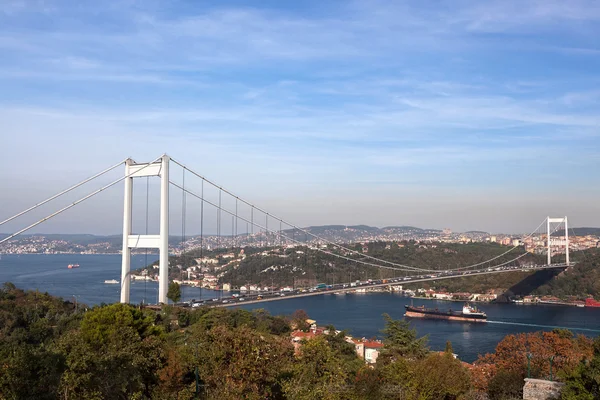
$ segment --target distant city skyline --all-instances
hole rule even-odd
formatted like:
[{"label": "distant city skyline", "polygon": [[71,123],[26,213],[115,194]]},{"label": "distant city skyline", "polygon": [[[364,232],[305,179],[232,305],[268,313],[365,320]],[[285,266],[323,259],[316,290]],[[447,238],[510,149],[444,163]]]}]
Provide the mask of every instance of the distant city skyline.
[{"label": "distant city skyline", "polygon": [[[11,0],[0,3],[0,86],[0,147],[0,221],[129,156],[143,163],[166,153],[255,204],[299,226],[331,225],[411,226],[458,231],[480,230],[492,233],[522,233],[531,231],[547,216],[568,216],[572,227],[600,227],[600,42],[600,4],[590,0],[563,1],[418,2],[352,1],[260,2],[251,7],[236,1],[107,2],[73,4],[62,1],[26,2]],[[122,188],[122,183],[31,232],[118,234],[122,228]],[[0,226],[0,232],[14,232],[91,191],[90,187],[23,219]],[[145,181],[136,181],[135,229],[145,230]],[[181,231],[181,196],[173,189],[171,235]],[[189,230],[199,218],[199,203],[189,198]],[[151,199],[150,231],[157,229],[156,198]],[[124,171],[120,167],[101,183],[117,179]],[[186,177],[190,187],[199,192],[199,181]],[[174,180],[182,181],[181,171],[173,167]],[[206,226],[215,227],[213,213]]]}]

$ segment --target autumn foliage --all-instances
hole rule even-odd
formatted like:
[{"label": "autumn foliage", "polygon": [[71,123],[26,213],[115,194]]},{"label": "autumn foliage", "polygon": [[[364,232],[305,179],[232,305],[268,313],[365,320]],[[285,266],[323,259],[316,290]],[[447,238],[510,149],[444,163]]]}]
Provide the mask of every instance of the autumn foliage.
[{"label": "autumn foliage", "polygon": [[593,353],[593,343],[591,339],[581,335],[575,336],[568,330],[556,329],[550,332],[539,332],[508,335],[498,344],[494,353],[479,357],[472,370],[473,383],[478,390],[487,390],[489,383],[499,371],[509,371],[523,378],[528,377],[528,357],[529,359],[529,376],[535,378],[546,379],[550,377],[550,368],[552,364],[552,375],[555,380],[572,373],[582,360],[591,358]]},{"label": "autumn foliage", "polygon": [[420,337],[408,322],[384,316],[385,326],[382,332],[384,347],[375,365],[368,365],[357,356],[354,342],[349,343],[344,332],[338,332],[332,327],[322,334],[302,342],[300,350],[295,353],[291,341],[291,325],[306,323],[307,315],[300,311],[290,318],[272,316],[263,310],[248,311],[217,308],[179,309],[164,306],[159,312],[121,304],[105,305],[87,309],[39,292],[25,292],[5,283],[0,289],[0,399],[168,399],[189,400],[197,398],[226,400],[249,399],[332,399],[472,400],[486,395],[491,400],[518,399],[526,374],[529,354],[531,375],[535,379],[549,377],[551,357],[553,377],[566,382],[564,398],[568,400],[595,399],[600,397],[600,339],[593,345],[590,339],[561,330],[507,336],[498,345],[494,353],[483,356],[472,366],[454,358],[450,342],[443,353],[429,349],[426,338]]}]

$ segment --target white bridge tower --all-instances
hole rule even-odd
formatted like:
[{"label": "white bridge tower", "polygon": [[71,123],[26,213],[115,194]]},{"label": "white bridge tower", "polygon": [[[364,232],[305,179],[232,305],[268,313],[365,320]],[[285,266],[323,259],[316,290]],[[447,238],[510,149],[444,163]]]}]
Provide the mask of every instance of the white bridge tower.
[{"label": "white bridge tower", "polygon": [[[152,163],[138,164],[129,159],[125,163],[125,178],[123,232],[121,290],[120,303],[130,303],[130,286],[131,248],[159,248],[159,281],[158,302],[167,304],[168,278],[168,249],[169,227],[169,156],[163,155],[160,160]],[[132,228],[133,178],[155,176],[161,177],[160,204],[160,231],[158,235],[132,235]]]},{"label": "white bridge tower", "polygon": [[565,237],[566,264],[568,267],[570,263],[569,256],[569,244],[568,225],[568,221],[566,216],[559,218],[555,218],[547,217],[547,264],[550,265],[551,263],[551,257],[552,253],[551,248],[552,243],[551,236],[552,233],[551,228],[551,224],[559,224],[559,225],[564,223]]}]

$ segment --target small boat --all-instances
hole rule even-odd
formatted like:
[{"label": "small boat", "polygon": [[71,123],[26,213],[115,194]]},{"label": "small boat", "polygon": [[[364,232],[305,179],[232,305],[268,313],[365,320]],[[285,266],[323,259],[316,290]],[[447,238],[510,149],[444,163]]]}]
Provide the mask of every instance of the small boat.
[{"label": "small boat", "polygon": [[117,284],[120,282],[114,279],[110,279],[112,280],[105,280],[104,283],[107,284]]},{"label": "small boat", "polygon": [[80,265],[78,264],[69,264],[68,266],[68,270],[69,269],[79,268]]}]

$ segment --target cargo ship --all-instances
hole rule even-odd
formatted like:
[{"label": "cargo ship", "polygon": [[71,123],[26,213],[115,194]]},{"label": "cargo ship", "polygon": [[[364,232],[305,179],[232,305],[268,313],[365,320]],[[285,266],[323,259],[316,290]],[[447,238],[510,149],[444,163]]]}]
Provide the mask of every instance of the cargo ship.
[{"label": "cargo ship", "polygon": [[600,307],[600,302],[599,302],[593,299],[595,298],[590,297],[588,298],[586,298],[585,306],[588,307]]},{"label": "cargo ship", "polygon": [[68,266],[68,270],[69,269],[79,268],[80,265],[78,264],[69,264]]},{"label": "cargo ship", "polygon": [[426,308],[423,306],[418,306],[406,305],[405,307],[406,311],[404,317],[435,319],[441,319],[457,321],[480,322],[487,322],[487,315],[483,312],[474,307],[472,307],[466,302],[461,311],[455,311],[450,309],[446,311],[435,309]]}]

